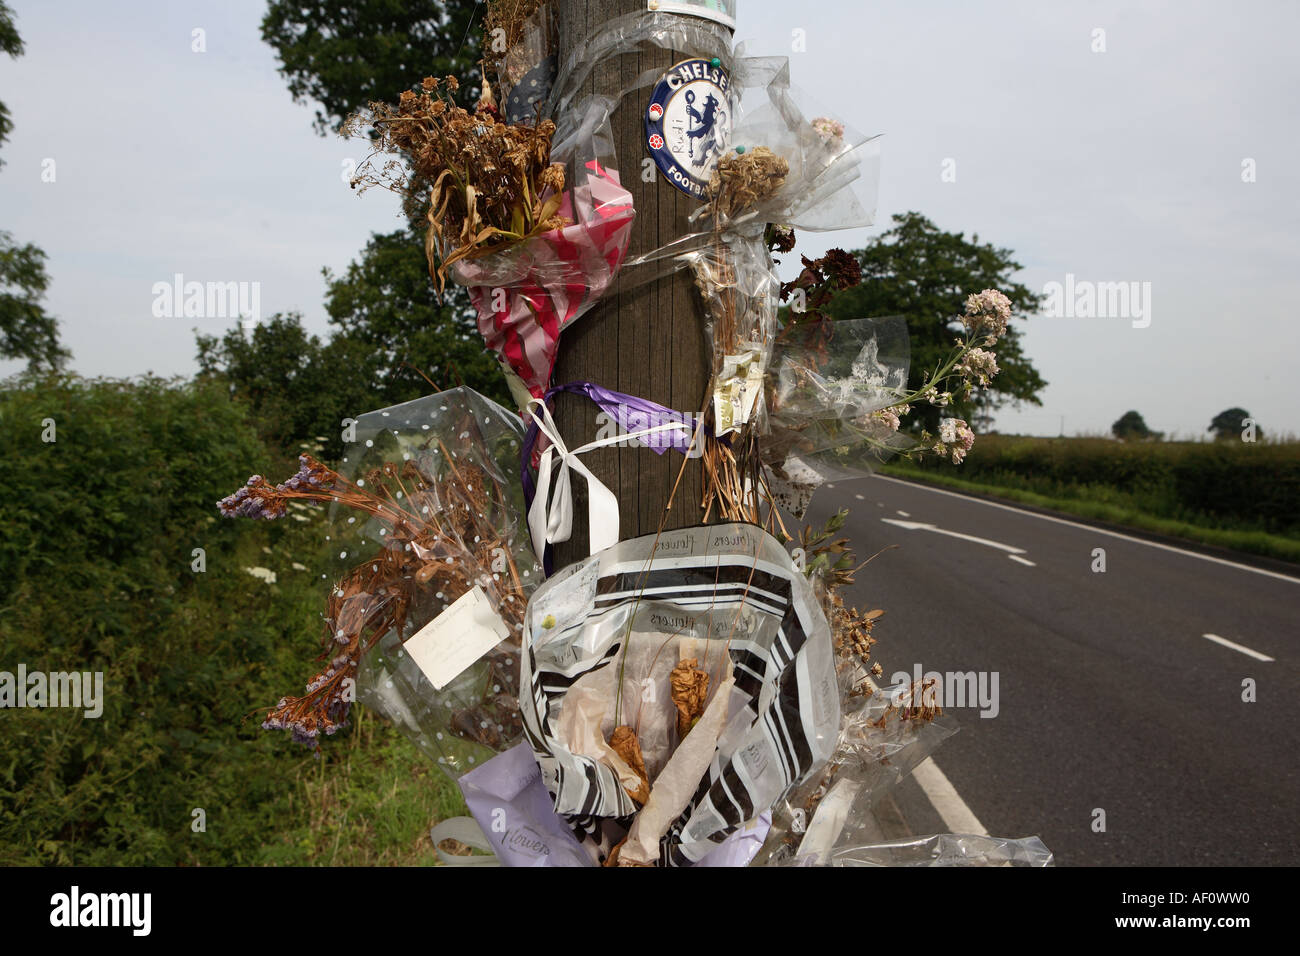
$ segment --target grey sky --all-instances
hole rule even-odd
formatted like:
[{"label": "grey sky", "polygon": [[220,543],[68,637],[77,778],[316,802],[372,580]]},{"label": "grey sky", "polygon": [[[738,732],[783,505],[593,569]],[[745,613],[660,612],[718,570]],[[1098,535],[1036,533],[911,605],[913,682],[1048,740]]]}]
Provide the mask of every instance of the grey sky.
[{"label": "grey sky", "polygon": [[[1300,340],[1293,317],[1300,294],[1296,231],[1300,218],[1300,130],[1296,122],[1300,5],[1293,2],[873,2],[741,0],[737,38],[750,41],[750,53],[791,55],[793,81],[827,112],[864,131],[886,133],[876,228],[800,238],[802,252],[859,247],[897,212],[917,209],[943,227],[1012,248],[1025,269],[1018,279],[1037,291],[1054,281],[1150,283],[1149,319],[1038,317],[1024,324],[1027,352],[1049,382],[1042,407],[999,415],[1001,429],[1049,434],[1105,431],[1125,410],[1138,408],[1151,427],[1184,436],[1202,434],[1215,412],[1244,405],[1272,432],[1300,432],[1300,410],[1285,386]],[[193,326],[212,333],[233,324],[219,319],[154,318],[152,286],[181,272],[186,280],[260,282],[260,315],[299,309],[313,331],[326,331],[321,266],[342,270],[373,231],[397,228],[397,203],[377,190],[359,198],[344,185],[343,163],[362,154],[354,143],[313,135],[311,107],[294,105],[259,34],[262,0],[112,3],[10,0],[28,53],[16,61],[0,57],[0,97],[12,111],[15,130],[0,156],[0,228],[46,249],[52,281],[48,306],[59,318],[77,370],[91,375],[190,374],[194,369]],[[194,29],[203,29],[207,52],[192,53]],[[1246,160],[1253,160],[1255,182],[1242,181]]]}]

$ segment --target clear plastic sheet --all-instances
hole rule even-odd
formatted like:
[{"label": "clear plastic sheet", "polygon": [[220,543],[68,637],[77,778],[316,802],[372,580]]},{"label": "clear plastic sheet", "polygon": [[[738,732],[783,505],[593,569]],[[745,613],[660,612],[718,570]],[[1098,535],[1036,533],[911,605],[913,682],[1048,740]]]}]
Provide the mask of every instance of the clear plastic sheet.
[{"label": "clear plastic sheet", "polygon": [[736,0],[646,0],[648,9],[684,15],[701,17],[714,20],[731,28],[735,26]]},{"label": "clear plastic sheet", "polygon": [[[770,807],[786,789],[816,772],[832,751],[840,723],[829,626],[807,580],[775,539],[753,525],[726,524],[673,531],[624,541],[550,578],[530,598],[524,626],[529,638],[521,681],[535,690],[521,702],[524,723],[557,812],[604,849],[636,827],[637,806],[626,789],[636,782],[629,767],[610,756],[604,743],[617,725],[633,726],[642,748],[651,791],[644,815],[668,788],[667,804],[684,792],[684,805],[659,840],[658,864],[689,865],[699,861],[731,834]],[[669,677],[674,665],[689,657],[711,676],[704,714],[684,738],[678,733]],[[700,764],[688,751],[707,728],[708,751]]]},{"label": "clear plastic sheet", "polygon": [[[363,558],[361,588],[350,600],[362,609],[392,601],[397,591],[410,595],[401,628],[390,628],[359,661],[357,699],[389,719],[453,776],[517,742],[521,729],[517,706],[520,637],[524,605],[543,575],[530,548],[517,469],[524,429],[517,415],[463,386],[361,416],[339,471],[361,489],[389,488],[391,505],[368,517],[338,503],[331,507],[329,543],[340,564],[350,567]],[[404,644],[450,609],[477,601],[483,614],[498,616],[506,636],[438,689]],[[458,617],[457,631],[470,624]],[[444,642],[460,635],[441,635]],[[375,577],[364,574],[366,563]]]},{"label": "clear plastic sheet", "polygon": [[[436,846],[441,839],[450,838],[492,854],[486,857],[457,857],[438,852],[443,862],[450,865],[494,865],[540,867],[591,867],[600,865],[600,861],[552,809],[552,799],[543,784],[531,749],[525,743],[495,757],[457,780],[472,818],[453,818],[436,825],[431,834]],[[770,815],[764,814],[738,830],[695,865],[707,867],[734,867],[747,865],[762,845],[770,825]]]},{"label": "clear plastic sheet", "polygon": [[910,358],[907,325],[902,317],[819,322],[802,334],[796,331],[778,344],[769,372],[768,432],[761,446],[769,482],[779,505],[801,518],[816,488],[825,482],[869,475],[879,463],[916,446],[914,441],[898,431],[898,416],[885,410],[906,394]]},{"label": "clear plastic sheet", "polygon": [[[785,161],[788,167],[784,184],[771,196],[752,205],[722,227],[737,226],[748,222],[775,223],[813,232],[865,227],[873,222],[876,207],[879,172],[879,135],[868,136],[827,115],[791,84],[788,57],[745,57],[743,47],[737,49],[732,89],[738,98],[730,141],[733,148],[748,150],[764,146]],[[704,207],[695,214],[698,221],[712,218]]]},{"label": "clear plastic sheet", "polygon": [[706,329],[713,358],[714,404],[713,431],[718,438],[748,424],[760,433],[766,430],[765,378],[778,330],[777,311],[780,287],[762,238],[723,232],[710,247],[687,256],[706,311]]},{"label": "clear plastic sheet", "polygon": [[[783,186],[730,218],[715,220],[711,205],[701,205],[692,216],[694,231],[653,250],[633,250],[623,265],[625,281],[635,285],[654,280],[709,254],[718,229],[737,235],[759,238],[768,222],[814,232],[863,227],[873,222],[877,202],[880,136],[867,136],[816,109],[790,83],[787,57],[744,57],[742,47],[729,62],[732,68],[733,120],[729,146],[750,150],[765,146],[789,165]],[[772,262],[765,249],[755,261],[771,270]]]},{"label": "clear plastic sheet", "polygon": [[[677,15],[648,11],[629,13],[602,24],[590,32],[560,64],[545,115],[560,117],[578,100],[597,66],[623,54],[658,48],[664,50],[689,50],[696,56],[707,58],[720,57],[726,64],[732,57],[730,31],[721,25],[700,19],[686,19]],[[629,93],[654,86],[664,74],[661,67],[644,71],[623,89],[616,92],[616,102]]]},{"label": "clear plastic sheet", "polygon": [[945,867],[954,866],[998,866],[1043,867],[1055,866],[1053,854],[1036,835],[1017,839],[978,835],[949,833],[914,837],[881,843],[843,846],[836,849],[827,864],[833,866],[865,866],[880,867],[895,866]]},{"label": "clear plastic sheet", "polygon": [[[774,222],[814,231],[862,227],[873,222],[879,171],[879,136],[868,136],[838,122],[808,102],[806,96],[791,85],[788,57],[745,57],[743,44],[733,52],[726,31],[707,23],[699,23],[657,13],[634,13],[615,19],[592,32],[561,67],[548,108],[551,116],[562,116],[597,64],[609,58],[651,47],[675,50],[689,49],[699,57],[718,56],[730,72],[733,116],[731,143],[749,148],[766,146],[787,161],[791,170],[782,189],[743,218],[761,223]],[[663,76],[663,69],[646,70],[618,93],[616,99],[654,85]],[[658,251],[670,255],[682,251],[683,239]],[[638,253],[637,263],[660,258],[654,250]],[[710,222],[701,232],[713,230]]]},{"label": "clear plastic sheet", "polygon": [[[764,864],[788,862],[797,856],[824,861],[834,847],[872,841],[862,837],[873,833],[870,818],[875,805],[958,728],[955,719],[946,714],[925,720],[906,710],[921,693],[915,685],[904,684],[876,689],[871,695],[855,698],[856,706],[845,710],[835,748],[823,773],[811,778],[789,792],[774,809],[773,827],[760,858]],[[817,845],[804,847],[805,839]]]},{"label": "clear plastic sheet", "polygon": [[[909,337],[906,320],[900,317],[832,321],[823,329],[810,329],[808,335],[801,335],[797,326],[778,347],[772,363],[773,408],[771,413],[775,423],[796,430],[810,423],[863,418],[900,400],[906,393],[910,359]],[[828,438],[822,445],[804,450],[821,450],[835,445],[835,438]]]},{"label": "clear plastic sheet", "polygon": [[[534,123],[550,95],[557,67],[555,14],[553,4],[539,6],[521,25],[520,34],[513,43],[507,43],[503,55],[495,63],[501,97],[501,106],[508,123]],[[488,37],[487,48],[491,51],[497,38]]]}]

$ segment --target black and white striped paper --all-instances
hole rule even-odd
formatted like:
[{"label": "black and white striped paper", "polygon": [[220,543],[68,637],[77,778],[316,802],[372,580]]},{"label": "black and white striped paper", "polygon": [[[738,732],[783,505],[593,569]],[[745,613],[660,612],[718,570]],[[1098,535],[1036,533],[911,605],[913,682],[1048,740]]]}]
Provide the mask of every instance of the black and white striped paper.
[{"label": "black and white striped paper", "polygon": [[629,818],[637,809],[611,768],[591,757],[571,752],[554,730],[568,690],[582,675],[602,667],[618,666],[624,642],[633,633],[639,641],[649,634],[690,636],[730,655],[736,682],[754,716],[743,732],[726,734],[688,806],[663,839],[661,864],[690,866],[735,830],[767,810],[791,785],[799,783],[831,756],[838,732],[840,715],[829,625],[804,576],[777,541],[757,526],[736,523],[678,530],[624,541],[555,575],[539,587],[530,600],[526,615],[520,705],[525,729],[559,813],[580,831],[593,832],[601,818]]}]

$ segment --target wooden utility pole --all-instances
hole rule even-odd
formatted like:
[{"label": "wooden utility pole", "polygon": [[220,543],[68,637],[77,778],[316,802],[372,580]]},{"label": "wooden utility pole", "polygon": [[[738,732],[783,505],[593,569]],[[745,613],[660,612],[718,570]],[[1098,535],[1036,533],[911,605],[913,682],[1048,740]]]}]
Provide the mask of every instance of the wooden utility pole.
[{"label": "wooden utility pole", "polygon": [[[659,403],[680,414],[696,416],[703,409],[709,373],[704,310],[688,269],[630,288],[621,275],[593,309],[562,332],[553,385],[584,380]],[[663,513],[684,458],[673,450],[658,455],[648,449],[617,446],[584,454],[583,463],[620,498],[620,541],[659,530],[701,524],[702,473],[699,458],[689,460],[666,518]],[[631,258],[663,245],[690,232],[686,218],[701,202],[672,186],[648,159],[644,119],[651,90],[644,88],[628,92],[611,118],[618,169],[622,183],[632,194],[636,211],[627,258]],[[648,46],[640,52],[619,55],[597,65],[581,93],[615,94],[631,86],[637,76],[652,69],[664,72],[682,59],[714,56],[714,50],[669,50]],[[559,64],[580,47],[589,32],[619,16],[648,9],[646,0],[553,0],[558,16]],[[567,445],[574,448],[596,438],[598,409],[584,398],[563,394],[556,397],[555,420]],[[575,519],[571,539],[555,548],[556,570],[587,555],[588,531],[585,481],[574,478]]]}]

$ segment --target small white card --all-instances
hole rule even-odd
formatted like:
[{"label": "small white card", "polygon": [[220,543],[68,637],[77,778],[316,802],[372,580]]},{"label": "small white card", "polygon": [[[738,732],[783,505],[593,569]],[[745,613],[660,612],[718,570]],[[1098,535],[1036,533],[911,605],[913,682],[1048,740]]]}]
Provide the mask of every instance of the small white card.
[{"label": "small white card", "polygon": [[716,436],[722,436],[747,424],[754,414],[756,402],[762,393],[764,370],[764,363],[761,353],[751,351],[741,354],[724,356],[714,395],[714,432]]},{"label": "small white card", "polygon": [[440,690],[495,647],[502,640],[508,636],[509,630],[480,587],[476,585],[403,643],[403,649],[412,658],[436,689]]}]

